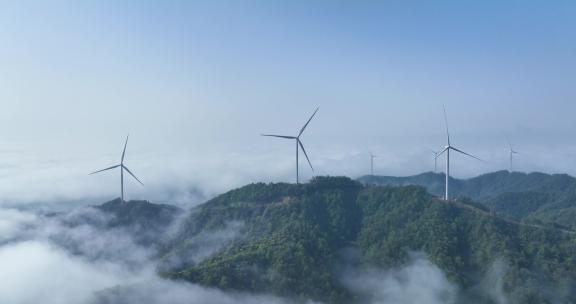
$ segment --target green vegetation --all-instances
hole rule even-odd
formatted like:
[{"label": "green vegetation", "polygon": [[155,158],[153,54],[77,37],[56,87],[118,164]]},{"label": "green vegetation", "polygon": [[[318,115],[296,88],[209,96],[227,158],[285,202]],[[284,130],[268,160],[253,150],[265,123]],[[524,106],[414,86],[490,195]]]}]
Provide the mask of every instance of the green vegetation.
[{"label": "green vegetation", "polygon": [[[494,212],[510,217],[516,220],[522,220],[546,222],[563,226],[576,230],[576,179],[565,174],[557,174],[551,175],[540,173],[510,173],[506,171],[499,171],[464,180],[451,179],[451,194],[456,197],[467,197],[482,204]],[[425,173],[420,175],[405,177],[371,176],[364,176],[359,179],[364,185],[393,186],[417,185],[424,187],[431,193],[440,197],[444,194],[445,174]]]},{"label": "green vegetation", "polygon": [[184,210],[171,205],[159,204],[153,204],[147,201],[134,200],[122,202],[119,198],[97,206],[94,206],[94,208],[110,216],[107,221],[104,222],[105,228],[121,228],[128,232],[133,236],[135,241],[141,245],[150,246],[163,242],[166,234],[170,230],[171,226],[179,216],[183,215]]},{"label": "green vegetation", "polygon": [[576,248],[576,235],[553,226],[543,227],[530,222],[522,223],[495,216],[485,207],[469,200],[447,202],[439,200],[418,186],[394,187],[364,187],[358,182],[342,177],[317,177],[308,184],[254,184],[228,192],[200,206],[187,218],[181,231],[164,251],[164,257],[177,256],[193,245],[194,238],[202,233],[220,230],[229,222],[243,222],[241,236],[199,263],[188,262],[163,272],[169,277],[226,289],[263,292],[298,298],[309,298],[329,303],[355,303],[356,297],[341,284],[339,270],[344,264],[341,252],[353,247],[360,252],[361,266],[387,268],[404,264],[412,251],[422,251],[456,283],[471,294],[495,261],[504,260],[509,268],[504,278],[504,290],[521,303],[548,303],[550,292],[563,299],[576,300],[569,287],[576,278],[576,258],[572,256]]}]

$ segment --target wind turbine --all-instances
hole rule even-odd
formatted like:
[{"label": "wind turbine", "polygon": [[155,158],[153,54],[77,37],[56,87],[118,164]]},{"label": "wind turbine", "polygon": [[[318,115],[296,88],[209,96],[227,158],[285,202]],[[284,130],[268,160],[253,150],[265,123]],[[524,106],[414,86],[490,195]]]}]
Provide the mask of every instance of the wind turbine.
[{"label": "wind turbine", "polygon": [[445,151],[446,153],[446,170],[445,193],[445,200],[449,200],[449,188],[450,166],[450,151],[452,150],[476,159],[482,161],[481,159],[456,148],[451,145],[449,130],[445,106],[444,109],[444,114],[446,129],[447,140],[447,144],[442,151],[438,154],[436,158],[443,154]]},{"label": "wind turbine", "polygon": [[373,155],[370,151],[369,153],[371,161],[371,175],[374,176],[374,159],[379,157],[375,155]]},{"label": "wind turbine", "polygon": [[509,147],[509,155],[510,167],[509,171],[512,172],[513,172],[513,156],[514,154],[518,154],[520,153],[514,150],[512,145],[508,137],[506,137]]},{"label": "wind turbine", "polygon": [[437,160],[440,153],[440,152],[430,149],[430,150],[434,155],[434,173],[438,172],[437,171]]},{"label": "wind turbine", "polygon": [[124,165],[124,161],[127,144],[128,140],[128,136],[127,135],[121,158],[121,160],[120,164],[107,168],[97,171],[90,173],[90,175],[120,167],[120,169],[121,175],[120,173],[121,180],[120,178],[121,184],[121,202],[125,202],[124,199],[124,170],[125,170],[137,181],[142,185],[144,184]]},{"label": "wind turbine", "polygon": [[302,127],[297,136],[271,135],[273,134],[262,134],[262,136],[282,138],[285,139],[291,139],[295,140],[296,146],[296,182],[298,185],[299,181],[299,149],[301,148],[313,172],[314,172],[314,169],[310,161],[300,138],[302,134],[319,109],[318,107],[311,116],[303,127]]}]

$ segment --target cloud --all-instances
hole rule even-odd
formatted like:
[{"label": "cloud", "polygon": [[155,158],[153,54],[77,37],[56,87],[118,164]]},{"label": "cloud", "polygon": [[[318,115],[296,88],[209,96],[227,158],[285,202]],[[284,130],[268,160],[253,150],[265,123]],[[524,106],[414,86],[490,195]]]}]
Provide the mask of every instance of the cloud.
[{"label": "cloud", "polygon": [[128,281],[125,275],[113,265],[87,262],[78,257],[72,256],[59,249],[45,242],[33,241],[28,241],[8,246],[0,247],[0,281],[0,303],[45,303],[50,304],[85,303],[94,291],[114,286]]},{"label": "cloud", "polygon": [[34,303],[61,304],[109,304],[114,303],[131,304],[142,303],[153,304],[168,303],[173,304],[186,303],[227,304],[256,303],[289,304],[290,300],[267,295],[255,295],[244,293],[223,292],[217,289],[202,287],[198,285],[161,279],[151,271],[136,272],[128,271],[120,264],[89,261],[78,256],[71,255],[48,243],[35,241],[28,241],[0,248],[0,279],[3,283],[0,287],[0,302],[17,304]]},{"label": "cloud", "polygon": [[432,263],[422,254],[414,254],[411,261],[407,264],[401,267],[389,270],[374,269],[362,270],[349,270],[342,278],[343,284],[356,294],[360,296],[364,303],[377,304],[445,304],[456,303],[458,295],[458,290],[457,286],[450,282],[442,271]]},{"label": "cloud", "polygon": [[0,208],[0,243],[11,240],[21,235],[21,231],[30,225],[34,224],[38,219],[36,215],[30,213],[24,212],[14,209],[6,209]]},{"label": "cloud", "polygon": [[[29,211],[0,208],[0,283],[0,303],[22,304],[35,303],[61,304],[164,303],[176,304],[193,302],[202,303],[292,303],[292,299],[280,298],[273,295],[230,292],[183,282],[167,280],[157,275],[157,268],[180,263],[198,263],[223,248],[232,241],[242,237],[243,222],[229,222],[219,230],[202,232],[195,237],[192,246],[181,248],[176,255],[158,264],[156,247],[139,243],[129,228],[106,226],[114,218],[94,208],[82,208],[63,213],[44,215]],[[341,274],[341,282],[364,304],[417,304],[493,303],[498,304],[517,303],[515,290],[506,292],[503,282],[509,268],[503,259],[496,260],[478,280],[479,284],[468,289],[463,289],[450,281],[440,268],[432,263],[424,253],[411,253],[411,258],[406,264],[390,269],[349,267]],[[546,283],[535,287],[517,286],[516,291],[528,288],[547,288],[546,296],[552,299],[562,299],[556,292],[557,288]],[[359,255],[354,249],[348,252],[348,259],[354,261]],[[172,234],[179,229],[175,227],[164,232]],[[170,237],[159,236],[158,240]]]},{"label": "cloud", "polygon": [[[158,277],[156,270],[157,264],[155,247],[147,247],[136,242],[131,230],[118,227],[111,228],[106,226],[112,217],[92,208],[82,208],[61,214],[45,216],[26,211],[0,208],[0,231],[5,241],[0,244],[0,289],[0,303],[22,304],[35,303],[60,304],[151,303],[215,303],[222,304],[257,303],[289,304],[292,300],[268,295],[257,295],[248,293],[228,292],[184,282],[176,282]],[[243,223],[231,222],[221,230],[200,234],[196,239],[200,244],[198,248],[186,252],[194,262],[199,262],[224,246],[238,236],[238,231]]]},{"label": "cloud", "polygon": [[153,280],[134,285],[107,291],[96,294],[90,304],[139,304],[143,303],[150,304],[186,304],[191,303],[214,304],[238,304],[242,303],[255,304],[286,304],[295,303],[290,300],[268,295],[256,295],[244,293],[225,292],[217,289],[201,287],[200,286],[183,282],[176,282],[154,278]]},{"label": "cloud", "polygon": [[506,262],[502,259],[498,259],[493,262],[491,266],[488,270],[479,286],[482,292],[496,304],[506,304],[510,303],[509,296],[505,293],[504,288],[504,279],[509,267]]},{"label": "cloud", "polygon": [[177,247],[173,248],[171,255],[163,257],[163,260],[160,265],[161,269],[181,269],[187,265],[200,263],[203,260],[218,252],[231,242],[244,236],[241,233],[244,223],[239,221],[231,221],[224,224],[223,228],[213,231],[203,231],[196,235],[190,238],[185,242]]}]

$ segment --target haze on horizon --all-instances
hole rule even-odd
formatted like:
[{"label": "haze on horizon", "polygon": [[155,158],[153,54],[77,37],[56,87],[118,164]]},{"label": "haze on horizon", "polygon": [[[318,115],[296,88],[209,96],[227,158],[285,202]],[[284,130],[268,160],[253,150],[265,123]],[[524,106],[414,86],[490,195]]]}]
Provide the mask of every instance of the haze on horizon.
[{"label": "haze on horizon", "polygon": [[[433,170],[433,160],[429,148],[438,149],[445,144],[442,105],[447,106],[453,144],[488,161],[483,163],[455,155],[452,176],[465,177],[508,167],[507,134],[520,154],[515,161],[517,170],[576,174],[576,120],[572,119],[576,109],[576,3],[569,1],[368,1],[357,3],[342,1],[168,1],[4,1],[0,2],[0,184],[1,201],[28,201],[118,196],[118,175],[113,173],[87,177],[87,173],[118,162],[126,133],[131,134],[126,161],[147,187],[127,182],[127,197],[166,200],[188,195],[192,185],[209,194],[254,181],[294,181],[293,144],[260,137],[261,133],[295,134],[317,106],[320,110],[302,138],[317,174],[360,176],[369,172],[368,150],[383,157],[376,160],[376,174],[405,175]],[[301,173],[307,179],[312,175],[301,158]]]}]

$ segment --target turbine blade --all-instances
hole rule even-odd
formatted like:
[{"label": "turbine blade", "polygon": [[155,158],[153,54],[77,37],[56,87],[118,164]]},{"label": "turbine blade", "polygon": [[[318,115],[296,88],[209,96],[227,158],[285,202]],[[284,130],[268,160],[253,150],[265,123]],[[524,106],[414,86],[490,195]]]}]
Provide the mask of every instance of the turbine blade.
[{"label": "turbine blade", "polygon": [[121,165],[116,165],[114,166],[100,170],[90,173],[89,175],[95,174],[100,172],[110,170],[118,167]]},{"label": "turbine blade", "polygon": [[123,162],[125,155],[127,144],[129,136],[128,134],[125,141],[125,143],[122,155],[121,161],[123,164]]},{"label": "turbine blade", "polygon": [[124,169],[134,178],[142,185],[145,185],[132,173],[126,166],[122,165],[123,169]]},{"label": "turbine blade", "polygon": [[267,134],[261,134],[261,136],[271,137],[275,137],[289,139],[296,139],[296,137],[292,136],[275,135]]},{"label": "turbine blade", "polygon": [[304,153],[305,156],[313,172],[314,172],[314,169],[312,165],[306,152],[302,143],[298,138],[297,140],[299,145]]},{"label": "turbine blade", "polygon": [[446,147],[446,148],[442,150],[443,151],[437,153],[435,157],[436,160],[438,157],[439,157],[450,148],[448,147]]},{"label": "turbine blade", "polygon": [[443,105],[444,113],[445,122],[447,137],[448,146],[450,146],[450,137],[448,123],[446,111],[445,105]]},{"label": "turbine blade", "polygon": [[304,131],[317,112],[320,109],[318,108],[317,108],[309,119],[304,126],[303,126],[298,135],[299,138],[300,136]]},{"label": "turbine blade", "polygon": [[465,152],[453,147],[449,147],[453,150],[468,156],[483,162],[485,161],[477,157]]}]

